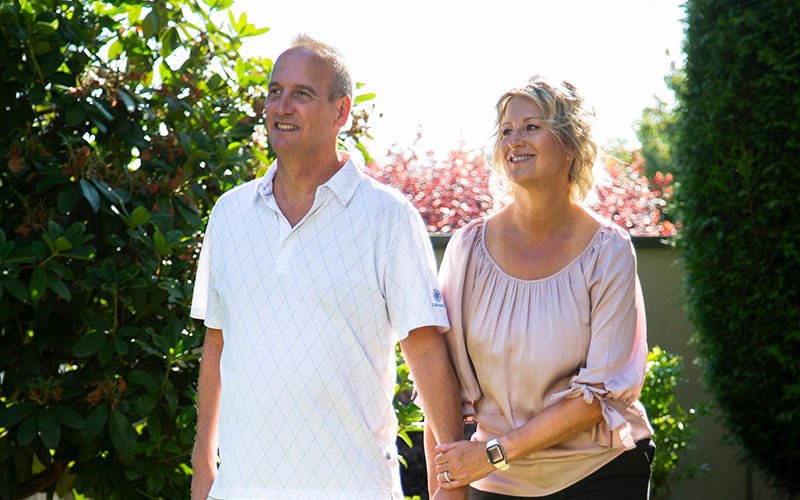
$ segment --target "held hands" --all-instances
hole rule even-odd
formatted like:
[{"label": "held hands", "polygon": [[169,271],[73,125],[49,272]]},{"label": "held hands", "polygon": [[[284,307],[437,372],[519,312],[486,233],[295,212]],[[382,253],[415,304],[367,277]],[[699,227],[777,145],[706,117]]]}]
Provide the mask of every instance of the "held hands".
[{"label": "held hands", "polygon": [[436,446],[435,450],[439,453],[435,458],[438,485],[439,489],[450,490],[466,486],[486,476],[493,472],[496,468],[488,461],[485,447],[487,443],[478,441],[457,441]]}]

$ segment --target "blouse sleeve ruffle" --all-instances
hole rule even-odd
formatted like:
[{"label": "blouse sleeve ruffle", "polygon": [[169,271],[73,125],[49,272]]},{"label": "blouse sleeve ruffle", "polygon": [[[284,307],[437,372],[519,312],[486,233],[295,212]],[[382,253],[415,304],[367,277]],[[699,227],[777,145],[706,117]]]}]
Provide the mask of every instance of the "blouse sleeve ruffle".
[{"label": "blouse sleeve ruffle", "polygon": [[550,398],[550,403],[553,404],[566,398],[576,398],[581,397],[585,403],[590,404],[597,398],[601,407],[603,420],[594,426],[591,430],[591,436],[592,440],[610,449],[617,449],[621,448],[630,449],[635,445],[632,435],[632,426],[625,418],[622,412],[630,405],[626,401],[614,398],[608,390],[577,382],[573,382],[569,389],[553,394]]}]

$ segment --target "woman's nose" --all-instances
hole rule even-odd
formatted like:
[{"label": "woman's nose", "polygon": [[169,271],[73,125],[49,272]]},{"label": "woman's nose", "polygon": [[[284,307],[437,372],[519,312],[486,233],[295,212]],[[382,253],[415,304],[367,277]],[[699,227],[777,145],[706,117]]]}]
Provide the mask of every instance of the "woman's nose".
[{"label": "woman's nose", "polygon": [[516,145],[521,145],[524,141],[523,135],[521,131],[514,129],[516,130],[512,130],[509,136],[509,145],[515,146]]}]

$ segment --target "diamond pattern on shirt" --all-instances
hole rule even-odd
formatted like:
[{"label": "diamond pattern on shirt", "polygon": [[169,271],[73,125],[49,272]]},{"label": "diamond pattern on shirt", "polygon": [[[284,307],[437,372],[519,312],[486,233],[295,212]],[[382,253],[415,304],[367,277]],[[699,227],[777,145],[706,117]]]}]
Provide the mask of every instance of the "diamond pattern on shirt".
[{"label": "diamond pattern on shirt", "polygon": [[210,494],[216,498],[401,498],[395,446],[396,424],[392,404],[395,377],[394,344],[414,328],[429,325],[448,326],[444,309],[434,304],[431,295],[436,285],[433,254],[419,215],[401,194],[367,178],[349,161],[330,181],[318,188],[312,210],[291,229],[271,195],[275,164],[263,179],[240,186],[222,197],[213,210],[198,269],[192,315],[206,320],[207,326],[221,325],[225,341],[221,363],[220,448],[221,466]]}]

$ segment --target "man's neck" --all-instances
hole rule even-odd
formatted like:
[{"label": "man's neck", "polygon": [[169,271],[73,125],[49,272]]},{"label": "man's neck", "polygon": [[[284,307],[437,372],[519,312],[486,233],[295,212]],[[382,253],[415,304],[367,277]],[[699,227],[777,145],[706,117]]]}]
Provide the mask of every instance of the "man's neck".
[{"label": "man's neck", "polygon": [[313,204],[317,188],[329,180],[344,164],[348,158],[345,154],[335,150],[330,156],[300,159],[296,161],[292,158],[282,157],[278,158],[276,175],[273,181],[273,191],[277,204],[291,226],[295,226],[308,212]]}]

